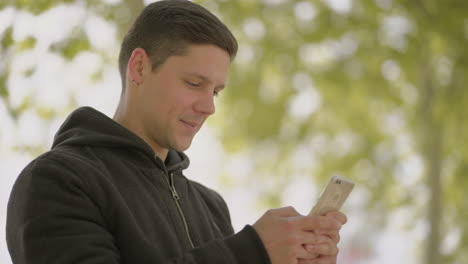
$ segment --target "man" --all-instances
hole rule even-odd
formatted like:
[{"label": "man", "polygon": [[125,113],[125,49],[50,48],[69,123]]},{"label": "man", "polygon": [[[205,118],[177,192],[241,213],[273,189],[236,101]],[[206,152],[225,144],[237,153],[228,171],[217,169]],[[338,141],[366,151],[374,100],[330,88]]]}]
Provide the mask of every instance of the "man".
[{"label": "man", "polygon": [[89,107],[79,108],[69,116],[57,133],[51,150],[31,162],[19,176],[12,191],[8,207],[7,242],[14,264],[87,263],[271,263],[278,264],[301,263],[336,263],[339,228],[346,222],[345,216],[337,211],[320,217],[301,216],[291,207],[269,210],[253,226],[249,225],[234,235],[226,203],[217,193],[184,177],[181,171],[188,167],[189,161],[182,151],[189,147],[194,136],[207,118],[215,112],[213,97],[224,88],[231,62],[237,52],[237,43],[229,30],[209,11],[189,1],[174,0],[157,2],[146,6],[122,42],[119,64],[122,80],[121,99],[113,120]]}]

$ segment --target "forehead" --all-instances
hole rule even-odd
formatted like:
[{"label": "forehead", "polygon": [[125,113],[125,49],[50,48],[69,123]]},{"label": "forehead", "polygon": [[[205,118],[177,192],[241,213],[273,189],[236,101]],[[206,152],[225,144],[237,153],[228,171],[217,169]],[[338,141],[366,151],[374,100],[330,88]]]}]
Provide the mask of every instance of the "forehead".
[{"label": "forehead", "polygon": [[183,55],[176,55],[168,58],[164,66],[170,67],[173,71],[177,71],[178,73],[192,75],[195,77],[202,77],[208,81],[225,83],[227,77],[231,61],[229,54],[224,50],[214,45],[189,45]]}]

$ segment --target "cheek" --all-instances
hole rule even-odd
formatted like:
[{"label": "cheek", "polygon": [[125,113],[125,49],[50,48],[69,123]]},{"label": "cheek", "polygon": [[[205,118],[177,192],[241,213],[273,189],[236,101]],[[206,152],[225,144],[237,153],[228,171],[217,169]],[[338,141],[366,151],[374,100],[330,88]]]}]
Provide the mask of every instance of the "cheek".
[{"label": "cheek", "polygon": [[197,100],[197,91],[184,86],[180,86],[178,87],[172,87],[172,90],[165,95],[167,99],[164,103],[169,106],[172,111],[179,112],[179,114],[183,114],[191,111]]},{"label": "cheek", "polygon": [[154,111],[158,111],[172,117],[178,117],[192,111],[193,106],[197,100],[197,90],[187,86],[176,78],[168,74],[164,77],[154,78],[152,84],[151,90],[147,93],[147,98],[142,99],[151,102],[151,107]]}]

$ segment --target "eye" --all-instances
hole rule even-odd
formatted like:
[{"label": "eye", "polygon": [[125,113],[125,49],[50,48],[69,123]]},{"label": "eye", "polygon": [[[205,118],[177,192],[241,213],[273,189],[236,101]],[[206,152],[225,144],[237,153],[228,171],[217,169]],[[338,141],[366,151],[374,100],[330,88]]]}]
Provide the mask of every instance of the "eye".
[{"label": "eye", "polygon": [[219,94],[219,91],[215,90],[214,89],[213,94],[216,98]]},{"label": "eye", "polygon": [[194,87],[198,87],[201,85],[198,83],[188,81],[184,81],[189,85]]}]

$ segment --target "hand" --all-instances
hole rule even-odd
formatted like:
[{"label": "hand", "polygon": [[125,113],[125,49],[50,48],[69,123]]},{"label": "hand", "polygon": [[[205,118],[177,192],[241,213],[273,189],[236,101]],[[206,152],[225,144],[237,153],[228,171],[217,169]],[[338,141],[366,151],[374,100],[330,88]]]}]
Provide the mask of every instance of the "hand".
[{"label": "hand", "polygon": [[[317,257],[317,254],[322,254],[324,259],[329,256],[336,256],[337,252],[336,243],[329,237],[323,234],[319,234],[311,231],[317,230],[327,234],[337,234],[341,227],[342,223],[331,216],[302,216],[292,207],[284,207],[286,208],[272,209],[266,212],[253,226],[259,235],[269,255],[272,264],[290,264],[309,263],[299,261],[306,261],[320,258],[321,256]],[[307,250],[303,245],[313,245],[313,249]],[[323,262],[327,264],[333,262]]]},{"label": "hand", "polygon": [[[330,230],[314,230],[315,233],[320,235],[324,235],[332,239],[332,241],[336,243],[337,245],[340,240],[339,230],[332,230],[328,229]],[[334,219],[343,225],[347,223],[347,217],[342,213],[338,211],[331,211],[326,214],[325,213],[325,217],[330,217]]]},{"label": "hand", "polygon": [[[301,264],[336,264],[338,252],[339,252],[337,245],[340,240],[339,230],[314,230],[315,233],[327,236],[330,240],[327,243],[315,245],[309,244],[304,246],[305,249],[310,252],[315,252],[317,257],[311,260],[309,259],[300,259],[299,262]],[[331,211],[324,216],[333,218],[338,221],[343,225],[346,224],[347,220],[346,216],[340,212],[336,211]]]}]

